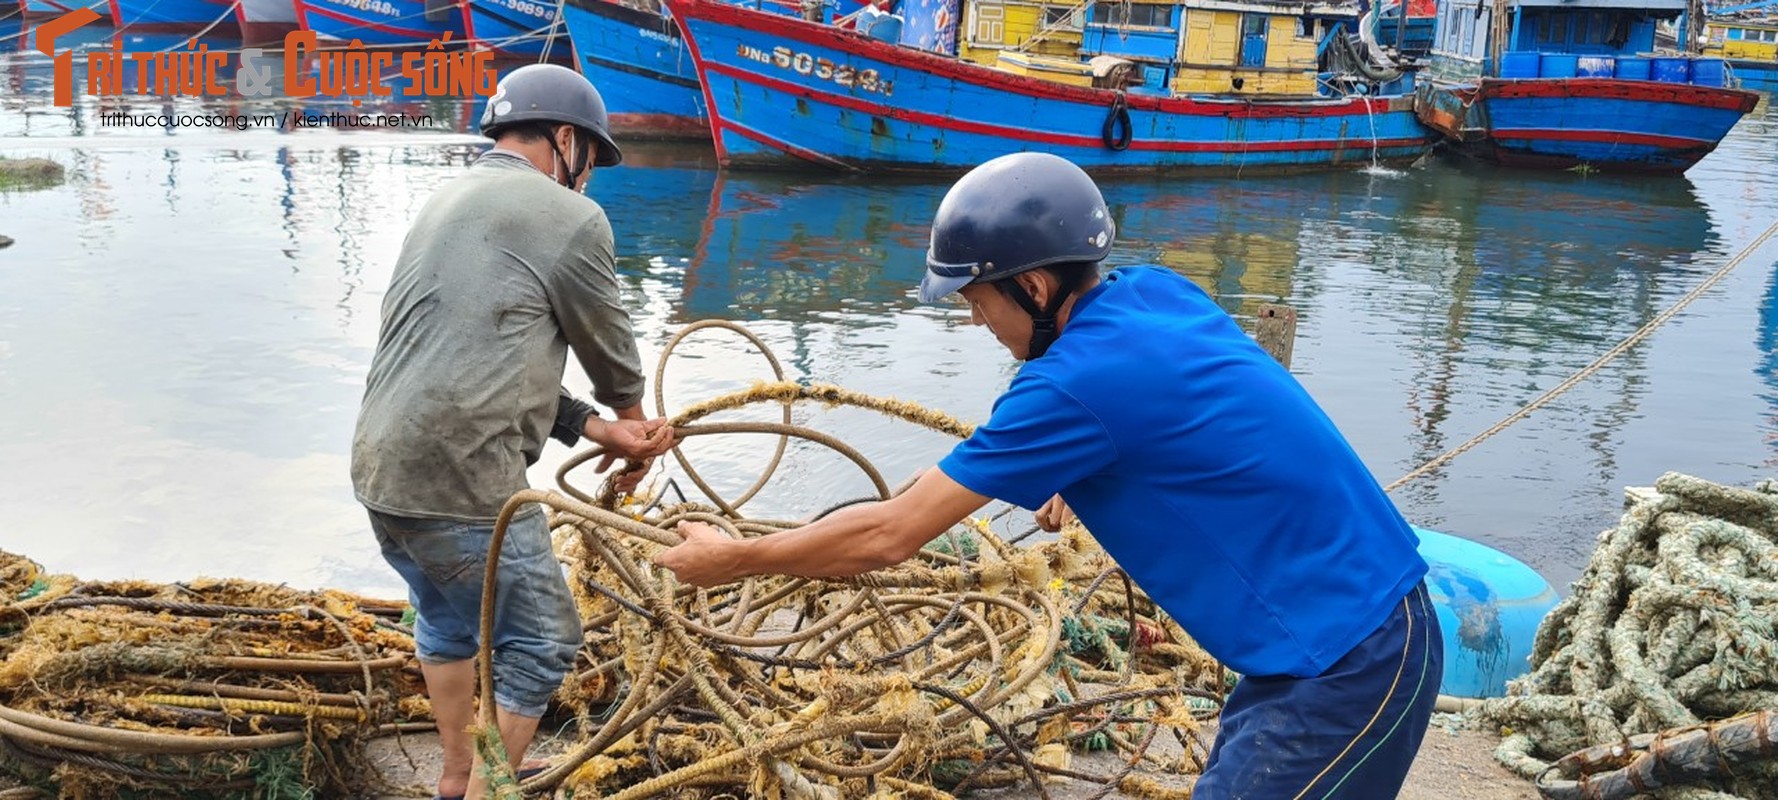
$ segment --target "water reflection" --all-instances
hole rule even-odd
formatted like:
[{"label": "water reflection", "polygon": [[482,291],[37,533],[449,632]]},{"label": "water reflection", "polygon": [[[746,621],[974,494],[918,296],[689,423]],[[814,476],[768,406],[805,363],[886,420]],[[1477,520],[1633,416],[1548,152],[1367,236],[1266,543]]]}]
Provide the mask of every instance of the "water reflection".
[{"label": "water reflection", "polygon": [[[1707,213],[1689,181],[1653,181],[1557,175],[1503,184],[1486,171],[1467,167],[1430,182],[1418,182],[1408,215],[1424,226],[1464,232],[1433,258],[1405,257],[1396,269],[1436,291],[1403,308],[1419,321],[1405,389],[1412,434],[1412,448],[1398,464],[1402,472],[1445,451],[1487,426],[1473,411],[1490,408],[1498,419],[1599,355],[1651,317],[1695,280],[1695,263],[1722,257]],[[1570,424],[1568,433],[1589,451],[1566,456],[1563,469],[1604,479],[1617,473],[1613,442],[1625,423],[1636,415],[1646,376],[1645,349],[1636,349],[1595,377],[1586,390],[1607,399]],[[1436,481],[1410,486],[1404,493],[1420,506],[1438,506],[1447,490]]]},{"label": "water reflection", "polygon": [[709,200],[686,274],[680,311],[684,320],[784,313],[819,315],[847,310],[883,310],[901,306],[924,267],[926,226],[946,186],[922,183],[811,182],[805,176],[718,174],[709,190]]},{"label": "water reflection", "polygon": [[[46,59],[29,54],[0,60],[0,154],[53,155],[70,169],[66,186],[0,198],[0,232],[19,239],[0,259],[0,546],[91,577],[138,575],[165,580],[206,572],[394,593],[400,583],[380,565],[346,481],[345,454],[391,266],[411,218],[480,148],[467,138],[371,132],[338,135],[97,130],[98,103],[49,108]],[[1435,162],[1394,176],[1339,173],[1257,179],[1117,180],[1105,186],[1121,234],[1114,263],[1161,262],[1198,282],[1243,321],[1263,302],[1288,302],[1301,312],[1295,369],[1381,479],[1388,482],[1534,398],[1648,320],[1753,239],[1778,213],[1769,174],[1778,133],[1764,107],[1684,178],[1657,180],[1518,173]],[[619,266],[649,364],[682,323],[711,317],[746,321],[780,354],[792,378],[826,380],[982,418],[1016,367],[961,308],[914,303],[929,220],[945,184],[716,172],[707,150],[628,145],[625,168],[599,172],[591,189],[618,231]],[[1475,538],[1522,556],[1560,583],[1576,575],[1597,532],[1617,515],[1620,488],[1677,468],[1728,481],[1753,481],[1778,461],[1778,287],[1769,253],[1756,258],[1662,332],[1541,413],[1396,496],[1413,521]],[[736,339],[691,340],[663,382],[669,410],[765,376],[764,364]],[[941,456],[948,442],[868,415],[810,409],[805,418],[858,444],[895,480]],[[804,513],[868,486],[837,457],[801,450],[756,513]],[[696,442],[695,453],[721,487],[745,487],[771,450],[768,439]],[[532,478],[543,485],[566,451],[552,447]],[[474,118],[473,104],[455,105],[454,127]]]}]

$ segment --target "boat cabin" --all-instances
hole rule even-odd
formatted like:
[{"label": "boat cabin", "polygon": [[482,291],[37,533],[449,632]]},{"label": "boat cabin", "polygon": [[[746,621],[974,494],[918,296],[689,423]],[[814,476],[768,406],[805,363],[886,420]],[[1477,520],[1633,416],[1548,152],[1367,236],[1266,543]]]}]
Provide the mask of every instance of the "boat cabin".
[{"label": "boat cabin", "polygon": [[1721,59],[1701,59],[1679,54],[1656,52],[1656,27],[1660,21],[1677,19],[1686,9],[1687,0],[1513,0],[1503,6],[1508,17],[1496,23],[1493,3],[1483,0],[1439,0],[1431,72],[1434,78],[1446,81],[1472,81],[1484,76],[1506,79],[1559,78],[1613,78],[1623,80],[1650,80],[1722,87],[1725,80]]},{"label": "boat cabin", "polygon": [[1321,56],[1331,35],[1350,29],[1357,19],[1351,10],[1327,5],[1229,0],[1194,0],[1186,5],[1170,0],[1092,0],[1076,5],[1030,3],[1019,0],[974,0],[966,4],[960,53],[965,59],[1019,73],[1079,85],[1117,85],[1132,91],[1162,93],[1313,96],[1317,93]]},{"label": "boat cabin", "polygon": [[1022,0],[980,0],[966,3],[958,53],[963,59],[994,67],[1002,51],[1074,59],[1079,51],[1087,3],[1045,3]]},{"label": "boat cabin", "polygon": [[1766,62],[1778,61],[1778,19],[1746,20],[1711,19],[1708,23],[1706,36],[1709,42],[1704,47],[1705,53],[1731,59]]}]

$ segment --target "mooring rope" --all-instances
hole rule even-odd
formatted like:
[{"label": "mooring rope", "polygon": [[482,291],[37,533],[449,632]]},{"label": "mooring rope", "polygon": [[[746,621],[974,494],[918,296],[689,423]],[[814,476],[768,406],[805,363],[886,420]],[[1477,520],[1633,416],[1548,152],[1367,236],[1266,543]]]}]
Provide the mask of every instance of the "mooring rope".
[{"label": "mooring rope", "polygon": [[1538,397],[1511,413],[1491,427],[1432,459],[1386,486],[1385,491],[1390,492],[1434,471],[1528,416],[1557,397],[1570,390],[1646,338],[1714,286],[1747,258],[1778,233],[1778,221],[1774,221],[1754,240],[1703,281],[1645,324],[1619,342],[1596,359]]}]

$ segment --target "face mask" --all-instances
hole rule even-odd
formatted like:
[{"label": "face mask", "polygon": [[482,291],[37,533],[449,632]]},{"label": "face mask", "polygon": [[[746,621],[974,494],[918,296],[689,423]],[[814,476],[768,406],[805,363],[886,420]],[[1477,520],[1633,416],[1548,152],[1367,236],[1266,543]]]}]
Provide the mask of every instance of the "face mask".
[{"label": "face mask", "polygon": [[[552,166],[552,180],[570,190],[579,191],[574,184],[579,172],[583,172],[587,170],[583,163],[580,170],[576,171],[573,164],[580,163],[580,137],[577,130],[570,133],[570,157],[564,158],[553,137],[549,140],[556,161]],[[562,174],[565,170],[569,174],[565,176]]]}]

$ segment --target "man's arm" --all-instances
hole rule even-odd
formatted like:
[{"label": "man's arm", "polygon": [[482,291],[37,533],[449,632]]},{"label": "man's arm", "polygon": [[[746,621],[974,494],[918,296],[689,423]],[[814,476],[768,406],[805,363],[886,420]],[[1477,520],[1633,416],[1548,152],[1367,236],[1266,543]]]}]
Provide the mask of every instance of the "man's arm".
[{"label": "man's arm", "polygon": [[547,282],[552,311],[578,362],[592,381],[595,401],[612,409],[626,409],[640,404],[645,386],[635,336],[628,311],[622,304],[621,286],[615,274],[615,258],[610,227],[602,213],[587,221],[571,238]]},{"label": "man's arm", "polygon": [[915,555],[921,547],[987,503],[990,498],[971,491],[936,468],[926,470],[909,490],[884,502],[850,507],[801,528],[744,540],[734,540],[710,525],[690,521],[678,524],[685,542],[656,555],[655,563],[673,570],[681,581],[700,586],[713,586],[758,574],[781,574],[808,577],[846,577],[897,564]]},{"label": "man's arm", "polygon": [[645,385],[630,316],[622,304],[621,288],[616,277],[612,233],[602,212],[587,221],[571,238],[547,281],[553,314],[578,361],[593,383],[595,400],[614,409],[616,419],[608,421],[595,416],[583,417],[583,435],[607,451],[596,470],[606,472],[618,457],[638,460],[640,467],[619,477],[614,487],[621,493],[633,492],[646,475],[654,457],[670,449],[674,442],[672,429],[661,420],[648,420],[640,406]]}]

